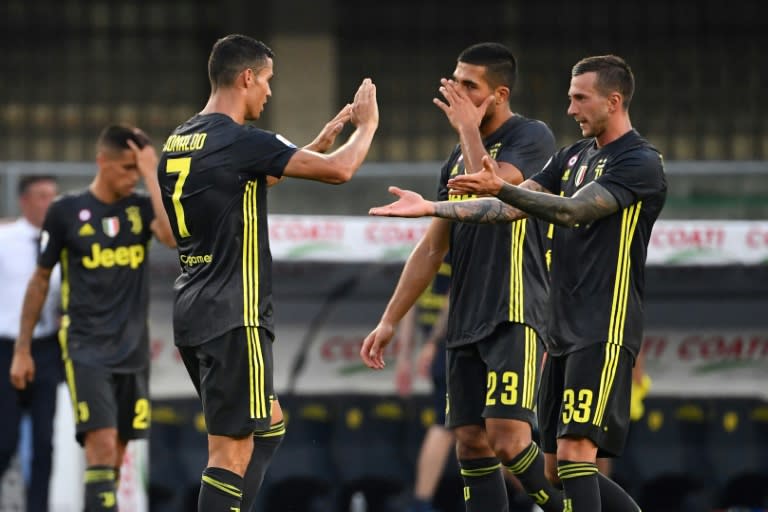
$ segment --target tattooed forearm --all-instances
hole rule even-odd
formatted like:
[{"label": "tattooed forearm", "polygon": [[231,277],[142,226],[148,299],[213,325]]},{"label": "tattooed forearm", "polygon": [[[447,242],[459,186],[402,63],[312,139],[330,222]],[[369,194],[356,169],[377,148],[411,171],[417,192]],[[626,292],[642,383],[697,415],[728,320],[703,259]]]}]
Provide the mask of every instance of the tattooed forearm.
[{"label": "tattooed forearm", "polygon": [[571,227],[581,223],[588,223],[616,212],[619,206],[614,196],[607,190],[596,183],[590,183],[571,198],[556,196],[551,194],[528,190],[508,184],[504,185],[497,196],[501,200],[518,208],[531,215],[560,226]]},{"label": "tattooed forearm", "polygon": [[522,218],[526,217],[526,214],[518,209],[493,198],[479,199],[464,201],[444,201],[435,203],[435,211],[434,216],[469,223],[480,223],[484,224],[507,223]]}]

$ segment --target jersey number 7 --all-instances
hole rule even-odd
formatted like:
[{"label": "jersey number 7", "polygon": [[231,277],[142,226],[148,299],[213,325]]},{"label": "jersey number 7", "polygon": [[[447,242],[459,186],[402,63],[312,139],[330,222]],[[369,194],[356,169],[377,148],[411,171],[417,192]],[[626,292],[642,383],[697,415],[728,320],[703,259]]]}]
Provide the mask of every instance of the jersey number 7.
[{"label": "jersey number 7", "polygon": [[175,158],[167,160],[166,171],[167,174],[180,174],[175,185],[172,200],[177,223],[177,227],[180,237],[185,238],[191,236],[186,226],[184,210],[181,202],[182,190],[185,182],[190,173],[191,165],[191,157],[184,158]]}]

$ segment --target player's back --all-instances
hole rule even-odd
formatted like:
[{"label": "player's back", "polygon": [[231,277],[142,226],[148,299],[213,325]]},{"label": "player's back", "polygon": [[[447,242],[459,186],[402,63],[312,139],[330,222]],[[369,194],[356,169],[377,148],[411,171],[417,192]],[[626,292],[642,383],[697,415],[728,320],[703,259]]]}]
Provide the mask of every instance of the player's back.
[{"label": "player's back", "polygon": [[261,277],[270,275],[271,265],[266,219],[266,175],[280,176],[283,168],[295,149],[274,134],[252,127],[240,125],[226,115],[215,113],[195,116],[174,131],[164,145],[158,171],[165,209],[168,213],[177,243],[181,272],[176,282],[176,300],[174,314],[174,327],[176,342],[181,345],[196,345],[239,326],[263,326],[271,330],[271,279]]}]

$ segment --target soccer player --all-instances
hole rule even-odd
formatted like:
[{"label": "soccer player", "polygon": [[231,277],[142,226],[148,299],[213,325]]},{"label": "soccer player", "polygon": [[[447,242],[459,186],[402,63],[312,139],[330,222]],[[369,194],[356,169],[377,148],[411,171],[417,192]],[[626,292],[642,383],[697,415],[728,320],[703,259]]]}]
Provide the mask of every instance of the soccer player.
[{"label": "soccer player", "polygon": [[[449,317],[446,337],[448,404],[446,424],[457,437],[457,453],[465,486],[465,501],[468,512],[507,510],[509,505],[501,465],[515,474],[528,492],[547,511],[561,511],[560,493],[544,477],[544,458],[531,436],[535,418],[534,407],[541,355],[540,345],[544,330],[548,277],[543,251],[545,232],[535,218],[490,226],[457,223],[435,218],[408,258],[394,292],[376,328],[365,339],[359,355],[370,368],[383,368],[383,350],[392,338],[396,326],[430,282],[450,247],[452,268]],[[434,99],[460,138],[442,169],[438,198],[452,202],[469,197],[452,193],[448,183],[451,178],[480,171],[483,156],[497,160],[502,180],[516,184],[540,170],[555,149],[554,137],[546,124],[512,112],[509,99],[516,77],[516,59],[506,47],[497,43],[479,43],[461,52],[451,80],[441,80],[440,92],[445,100]]]},{"label": "soccer player", "polygon": [[[167,217],[162,207],[156,176],[157,155],[145,134],[136,128],[122,125],[110,125],[103,130],[97,141],[97,173],[89,188],[81,192],[63,195],[51,204],[42,227],[38,263],[26,290],[11,371],[12,384],[23,391],[35,378],[36,370],[30,347],[34,327],[39,319],[53,267],[60,262],[63,315],[59,335],[65,372],[75,416],[77,441],[84,446],[87,466],[85,473],[85,510],[89,512],[116,511],[117,476],[128,441],[148,437],[150,422],[150,405],[148,393],[149,345],[147,324],[149,297],[147,250],[153,234],[164,244],[174,246],[174,241]],[[136,185],[142,177],[150,195],[135,193]]]},{"label": "soccer player", "polygon": [[[207,66],[212,92],[203,110],[176,128],[165,143],[157,172],[178,247],[181,273],[175,282],[174,339],[202,403],[208,434],[208,462],[202,476],[198,507],[201,512],[247,511],[252,506],[266,469],[284,434],[282,412],[273,390],[272,342],[274,338],[272,292],[272,273],[267,224],[267,187],[286,176],[339,184],[348,181],[364,161],[379,122],[374,83],[364,78],[351,105],[346,105],[309,146],[300,150],[281,136],[245,124],[258,119],[271,92],[269,80],[273,77],[273,52],[264,43],[236,33],[219,39],[213,46]],[[347,120],[356,127],[347,142],[331,153],[324,155]]]},{"label": "soccer player", "polygon": [[448,186],[465,193],[496,195],[497,199],[431,203],[412,192],[390,188],[401,199],[387,206],[372,209],[370,214],[412,217],[430,216],[476,223],[508,223],[531,215],[556,224],[552,252],[547,358],[538,403],[541,434],[548,478],[563,482],[566,511],[579,512],[640,510],[628,495],[610,480],[598,473],[596,456],[618,456],[622,451],[629,425],[632,367],[642,341],[644,274],[647,247],[654,222],[663,208],[667,189],[662,157],[630,124],[629,107],[634,91],[634,78],[631,69],[621,57],[606,55],[583,58],[572,68],[568,112],[578,123],[585,139],[558,151],[540,172],[517,187],[506,182],[498,175],[499,165],[484,156],[482,173],[455,177]]}]

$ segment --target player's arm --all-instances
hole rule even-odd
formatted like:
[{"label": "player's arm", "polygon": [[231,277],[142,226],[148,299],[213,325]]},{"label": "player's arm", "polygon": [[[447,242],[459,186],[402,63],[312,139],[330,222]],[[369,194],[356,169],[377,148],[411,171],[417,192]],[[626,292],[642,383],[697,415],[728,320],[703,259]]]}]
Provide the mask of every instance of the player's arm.
[{"label": "player's arm", "polygon": [[374,134],[378,126],[379,117],[375,86],[370,79],[365,79],[360,86],[350,109],[350,119],[356,128],[344,145],[329,154],[324,154],[305,149],[298,150],[290,158],[283,171],[284,176],[314,180],[334,184],[340,184],[349,181],[363,162],[370,148]]},{"label": "player's arm", "polygon": [[[483,172],[470,176],[457,176],[448,182],[449,186],[461,192],[484,193],[493,195],[505,203],[521,211],[560,226],[571,227],[583,223],[587,224],[616,212],[619,208],[619,204],[614,195],[604,187],[595,182],[590,183],[571,197],[562,197],[551,194],[533,181],[529,179],[520,186],[509,185],[495,175],[496,162],[487,158],[483,158]],[[470,222],[488,222],[483,220],[470,220]],[[458,220],[466,221],[463,217]]]},{"label": "player's arm", "polygon": [[127,143],[135,153],[139,171],[149,194],[152,206],[154,217],[150,225],[150,229],[158,240],[165,245],[172,248],[176,247],[176,243],[168,216],[162,203],[162,198],[158,180],[157,171],[158,159],[156,151],[148,141],[141,149],[130,138]]},{"label": "player's arm", "polygon": [[[368,214],[376,216],[409,217],[419,217],[430,216],[470,223],[506,223],[526,217],[526,213],[495,198],[486,198],[461,201],[446,201],[434,202],[425,200],[421,195],[415,192],[394,187],[389,187],[389,192],[398,197],[396,201],[384,206],[371,208]],[[529,187],[535,190],[546,191],[539,184],[531,180],[527,180],[520,185],[521,188]]]},{"label": "player's arm", "polygon": [[447,252],[449,247],[450,223],[441,219],[435,219],[430,224],[425,234],[410,254],[407,260],[395,289],[376,328],[364,340],[360,353],[362,360],[371,368],[380,369],[384,367],[383,354],[384,350],[391,340],[396,327],[408,310],[412,308],[419,296],[430,283],[438,271]]},{"label": "player's arm", "polygon": [[497,197],[506,203],[512,205],[529,214],[560,226],[573,227],[579,224],[587,224],[612,214],[619,210],[619,204],[614,195],[598,183],[592,182],[571,197],[563,197],[550,194],[532,191],[506,184],[502,188]]},{"label": "player's arm", "polygon": [[347,104],[326,124],[315,139],[309,144],[303,147],[304,149],[320,153],[326,153],[333,145],[337,136],[342,130],[345,124],[350,121],[352,113],[352,104]]},{"label": "player's arm", "polygon": [[[318,153],[324,153],[328,151],[334,143],[336,138],[351,117],[352,104],[347,104],[326,124],[316,138],[302,149]],[[284,181],[285,176],[279,178],[272,176],[266,176],[267,187],[271,187]]]},{"label": "player's arm", "polygon": [[[459,136],[460,144],[465,165],[468,175],[482,171],[482,158],[488,154],[483,142],[479,127],[483,116],[489,104],[496,99],[492,94],[479,106],[475,106],[461,87],[453,80],[442,79],[439,91],[443,95],[445,102],[435,97],[432,102],[442,110]],[[502,180],[516,185],[522,182],[524,178],[522,172],[513,164],[506,162],[499,162],[497,174]],[[473,83],[468,83],[465,87],[472,87]]]},{"label": "player's arm", "polygon": [[27,286],[23,302],[20,323],[19,334],[15,342],[13,358],[10,371],[10,378],[13,386],[20,390],[25,388],[28,383],[34,380],[35,372],[34,361],[31,354],[31,345],[34,329],[39,320],[41,312],[47,296],[52,269],[37,266]]}]

